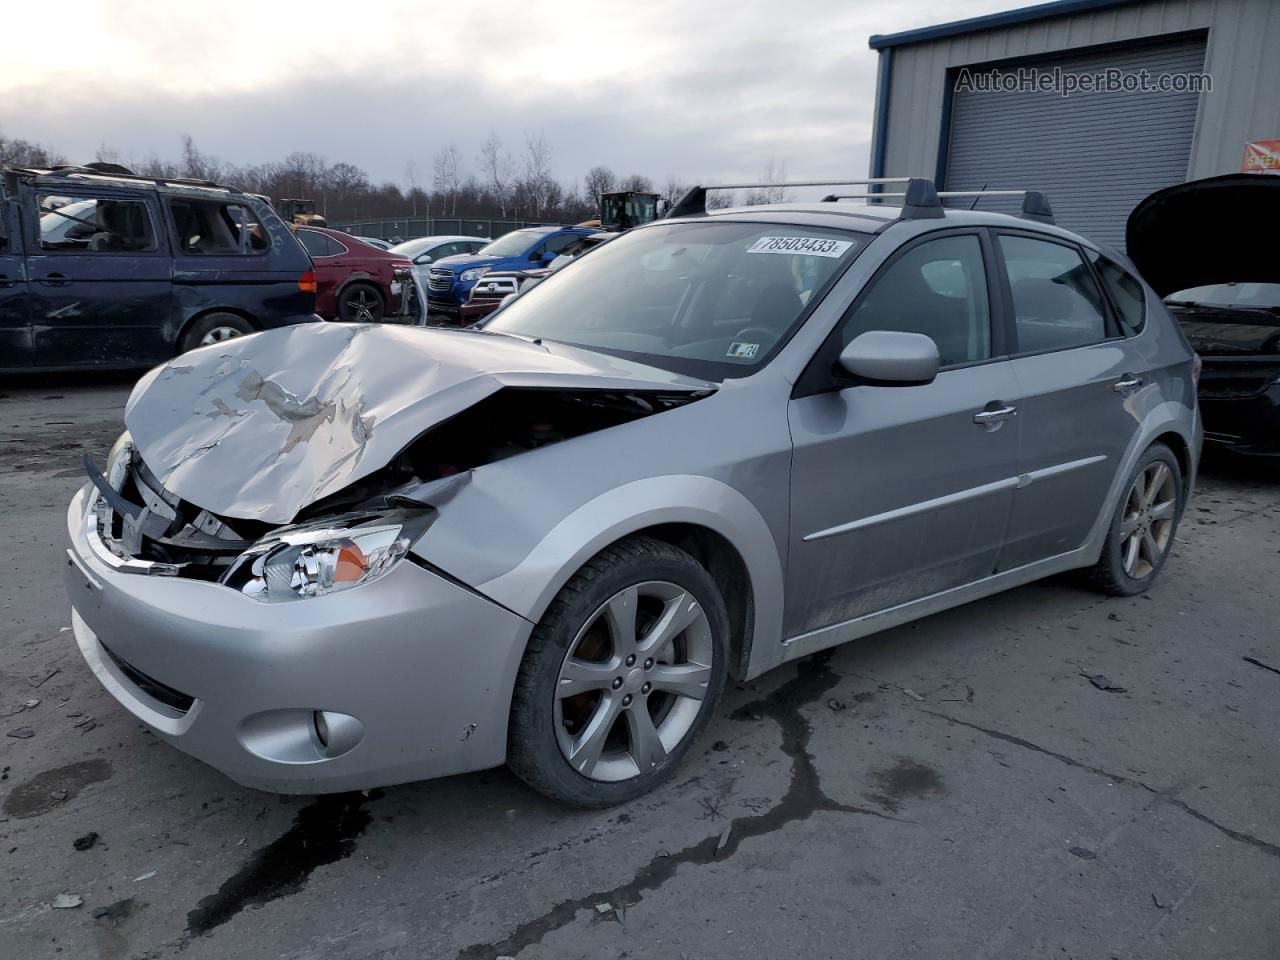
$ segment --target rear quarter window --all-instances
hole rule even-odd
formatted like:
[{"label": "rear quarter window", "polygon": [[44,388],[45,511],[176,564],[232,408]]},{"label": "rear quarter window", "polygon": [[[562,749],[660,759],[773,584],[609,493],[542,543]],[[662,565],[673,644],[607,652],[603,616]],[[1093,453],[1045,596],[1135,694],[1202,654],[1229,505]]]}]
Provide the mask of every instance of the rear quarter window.
[{"label": "rear quarter window", "polygon": [[246,204],[190,198],[169,198],[168,205],[178,248],[184,255],[207,255],[226,256],[263,254],[271,247],[269,237],[257,214]]},{"label": "rear quarter window", "polygon": [[1145,325],[1146,316],[1144,291],[1141,283],[1120,265],[1104,256],[1090,252],[1091,257],[1094,257],[1094,265],[1109,297],[1127,331],[1135,335],[1141,332]]}]

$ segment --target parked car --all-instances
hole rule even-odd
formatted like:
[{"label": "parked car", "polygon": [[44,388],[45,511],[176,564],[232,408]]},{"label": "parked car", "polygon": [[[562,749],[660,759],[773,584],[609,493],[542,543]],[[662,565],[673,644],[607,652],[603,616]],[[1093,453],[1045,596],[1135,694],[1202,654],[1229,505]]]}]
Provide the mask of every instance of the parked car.
[{"label": "parked car", "polygon": [[460,309],[460,319],[463,324],[473,323],[494,312],[508,298],[530,288],[590,250],[620,235],[615,232],[600,232],[581,237],[568,245],[545,266],[526,270],[489,271],[473,286],[467,300]]},{"label": "parked car", "polygon": [[1269,234],[1280,213],[1280,177],[1256,174],[1235,174],[1184,183],[1156,192],[1142,202],[1129,217],[1126,242],[1130,255],[1152,287],[1161,295],[1204,364],[1199,381],[1199,404],[1204,420],[1206,441],[1237,454],[1280,456],[1280,257]]},{"label": "parked car", "polygon": [[39,171],[4,169],[0,186],[0,370],[28,370],[86,366],[123,368],[151,366],[189,349],[259,330],[315,320],[315,274],[306,253],[281,219],[260,199],[212,184],[158,180],[79,167]]},{"label": "parked car", "polygon": [[[1043,198],[1029,198],[1025,217],[943,208],[930,181],[911,180],[902,208],[830,202],[707,210],[696,187],[667,219],[633,229],[550,277],[478,326],[465,329],[315,326],[270,332],[151,371],[136,386],[104,474],[95,467],[68,509],[73,634],[95,677],[158,736],[254,787],[303,795],[369,787],[507,764],[536,789],[569,805],[604,806],[636,797],[671,776],[711,718],[728,676],[743,681],[813,652],[1058,572],[1084,568],[1102,591],[1128,596],[1149,591],[1169,554],[1201,450],[1191,351],[1161,303],[1124,260],[1049,222]],[[1123,298],[1135,287],[1143,293],[1140,313]]]},{"label": "parked car", "polygon": [[384,250],[390,250],[394,245],[391,241],[380,238],[364,236],[355,236],[355,239],[368,245]]},{"label": "parked car", "polygon": [[523,270],[544,266],[578,238],[597,232],[595,228],[573,227],[535,227],[512,231],[492,241],[472,254],[437,258],[428,270],[427,289],[429,312],[455,322],[461,321],[461,309],[476,281],[491,270]]},{"label": "parked car", "polygon": [[413,264],[414,273],[423,292],[428,289],[430,265],[442,258],[463,254],[472,254],[489,243],[488,239],[456,235],[436,235],[411,239],[392,246],[391,250],[398,255],[408,258]]},{"label": "parked car", "polygon": [[333,229],[307,226],[294,228],[299,240],[310,255],[315,268],[317,283],[316,311],[321,317],[349,322],[420,322],[424,317],[423,304],[412,270],[412,265],[406,258],[364,243],[353,237]]}]

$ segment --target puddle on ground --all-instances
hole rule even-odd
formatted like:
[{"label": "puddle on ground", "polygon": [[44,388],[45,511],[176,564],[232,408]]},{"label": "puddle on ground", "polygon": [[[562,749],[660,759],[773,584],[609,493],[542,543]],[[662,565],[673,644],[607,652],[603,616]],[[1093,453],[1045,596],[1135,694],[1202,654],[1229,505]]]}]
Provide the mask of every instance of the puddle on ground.
[{"label": "puddle on ground", "polygon": [[7,815],[20,819],[42,815],[70,801],[87,785],[107,780],[112,774],[111,764],[105,759],[92,759],[72,763],[43,772],[14,787],[3,802],[3,812]]}]

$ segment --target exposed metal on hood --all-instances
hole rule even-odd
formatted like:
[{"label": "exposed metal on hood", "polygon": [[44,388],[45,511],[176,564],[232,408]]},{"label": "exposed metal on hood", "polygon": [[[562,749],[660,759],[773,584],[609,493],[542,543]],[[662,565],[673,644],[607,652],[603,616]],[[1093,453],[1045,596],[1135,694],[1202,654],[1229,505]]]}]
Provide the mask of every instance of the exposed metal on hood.
[{"label": "exposed metal on hood", "polygon": [[1231,174],[1171,186],[1147,196],[1129,215],[1126,231],[1127,254],[1161,299],[1181,289],[1231,281],[1280,282],[1280,261],[1272,234],[1275,224],[1280,221],[1280,177],[1255,174]]},{"label": "exposed metal on hood", "polygon": [[215,514],[281,524],[291,521],[300,509],[379,469],[423,433],[505,387],[631,391],[646,390],[693,394],[714,391],[714,385],[602,354],[548,342],[536,343],[513,337],[420,328],[325,323],[301,325],[269,331],[192,351],[150,372],[139,381],[126,409],[126,422],[140,456],[168,491]]}]

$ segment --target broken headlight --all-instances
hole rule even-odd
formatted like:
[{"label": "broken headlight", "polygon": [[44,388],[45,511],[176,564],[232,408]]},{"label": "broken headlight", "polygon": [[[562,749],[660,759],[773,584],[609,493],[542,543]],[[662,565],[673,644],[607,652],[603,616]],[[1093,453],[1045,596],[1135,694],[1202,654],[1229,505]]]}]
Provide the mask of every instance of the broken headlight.
[{"label": "broken headlight", "polygon": [[125,431],[117,438],[108,455],[105,476],[110,486],[117,491],[121,490],[134,456],[135,449],[130,432]]},{"label": "broken headlight", "polygon": [[376,580],[395,566],[436,517],[433,509],[399,509],[384,513],[351,513],[275,530],[244,552],[222,578],[222,582],[257,600],[273,603],[326,595]]}]

